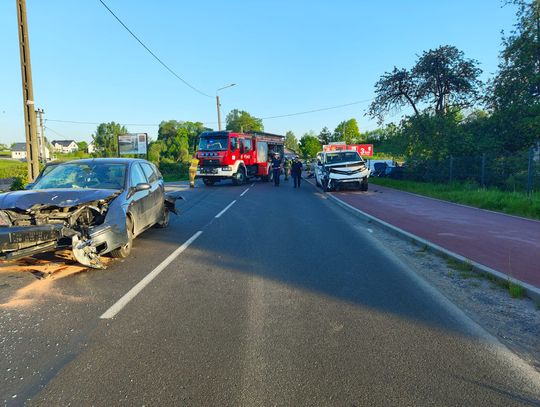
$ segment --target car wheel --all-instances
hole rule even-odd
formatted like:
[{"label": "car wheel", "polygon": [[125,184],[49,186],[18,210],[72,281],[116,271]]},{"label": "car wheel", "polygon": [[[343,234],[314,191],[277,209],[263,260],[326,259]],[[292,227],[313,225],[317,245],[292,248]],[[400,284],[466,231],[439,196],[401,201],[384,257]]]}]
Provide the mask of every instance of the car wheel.
[{"label": "car wheel", "polygon": [[365,179],[361,181],[360,186],[360,190],[363,191],[368,191],[368,181],[369,180]]},{"label": "car wheel", "polygon": [[113,258],[124,258],[128,257],[131,251],[133,242],[133,223],[130,217],[128,215],[126,218],[126,228],[128,236],[128,240],[126,244],[110,252]]},{"label": "car wheel", "polygon": [[158,228],[167,228],[169,224],[170,220],[170,212],[168,208],[164,205],[162,210],[162,214],[159,221],[154,225]]}]

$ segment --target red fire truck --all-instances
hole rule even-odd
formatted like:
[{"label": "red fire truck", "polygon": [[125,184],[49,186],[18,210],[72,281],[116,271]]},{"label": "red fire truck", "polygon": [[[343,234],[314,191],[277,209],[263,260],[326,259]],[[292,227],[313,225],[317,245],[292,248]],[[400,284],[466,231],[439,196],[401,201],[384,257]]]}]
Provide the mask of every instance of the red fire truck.
[{"label": "red fire truck", "polygon": [[277,152],[282,158],[284,151],[284,136],[260,132],[237,133],[226,131],[215,131],[201,133],[197,154],[198,161],[197,178],[202,178],[205,185],[211,185],[225,179],[231,179],[235,185],[241,185],[250,178],[259,178],[266,182],[272,180],[271,161],[272,155]]}]

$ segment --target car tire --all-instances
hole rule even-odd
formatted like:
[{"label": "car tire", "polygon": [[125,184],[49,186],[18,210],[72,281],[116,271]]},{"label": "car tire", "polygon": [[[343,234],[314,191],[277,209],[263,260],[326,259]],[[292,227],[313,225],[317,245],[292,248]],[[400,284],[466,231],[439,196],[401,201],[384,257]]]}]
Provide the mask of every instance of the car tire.
[{"label": "car tire", "polygon": [[126,216],[126,228],[128,236],[128,242],[124,245],[118,248],[111,251],[110,253],[113,258],[127,258],[130,254],[132,249],[133,241],[133,223],[130,216]]},{"label": "car tire", "polygon": [[170,218],[170,212],[168,208],[164,205],[162,210],[162,214],[159,221],[155,224],[155,227],[158,228],[163,229],[168,227],[169,226]]},{"label": "car tire", "polygon": [[364,191],[368,191],[369,184],[367,179],[365,179],[360,182],[360,190],[366,192]]}]

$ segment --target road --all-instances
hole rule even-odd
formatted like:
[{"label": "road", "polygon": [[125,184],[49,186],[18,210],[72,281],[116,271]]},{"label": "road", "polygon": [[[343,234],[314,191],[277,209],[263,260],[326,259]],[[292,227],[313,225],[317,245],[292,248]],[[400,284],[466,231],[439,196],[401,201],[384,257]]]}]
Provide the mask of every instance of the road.
[{"label": "road", "polygon": [[[168,230],[149,229],[135,241],[133,256],[106,269],[77,274],[49,283],[46,293],[29,302],[0,307],[0,401],[7,405],[72,405],[145,405],[346,406],[431,405],[540,406],[539,374],[515,357],[397,259],[370,232],[369,225],[349,216],[308,183],[298,190],[284,182],[280,188],[260,182],[236,188],[228,184],[185,191],[186,201],[179,204],[182,215],[173,219]],[[155,277],[127,303],[116,306],[121,298],[149,274]],[[113,318],[99,318],[112,311]]]}]

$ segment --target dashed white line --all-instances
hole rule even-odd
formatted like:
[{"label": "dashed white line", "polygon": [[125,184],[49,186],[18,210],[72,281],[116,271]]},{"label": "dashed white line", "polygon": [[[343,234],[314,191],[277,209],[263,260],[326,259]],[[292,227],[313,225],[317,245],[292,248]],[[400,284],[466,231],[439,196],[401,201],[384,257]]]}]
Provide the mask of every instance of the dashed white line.
[{"label": "dashed white line", "polygon": [[252,187],[256,184],[254,183],[253,183],[249,186]]},{"label": "dashed white line", "polygon": [[240,195],[241,198],[245,193],[247,193],[248,192],[250,188],[247,188],[247,189],[243,191]]},{"label": "dashed white line", "polygon": [[178,248],[131,289],[112,306],[100,316],[100,319],[111,319],[119,312],[162,271],[193,242],[204,232],[198,230],[194,235]]},{"label": "dashed white line", "polygon": [[215,216],[215,218],[220,218],[233,204],[237,201],[235,200],[231,202],[231,203]]},{"label": "dashed white line", "polygon": [[368,232],[373,233],[373,230],[369,228],[368,229],[367,228]]}]

